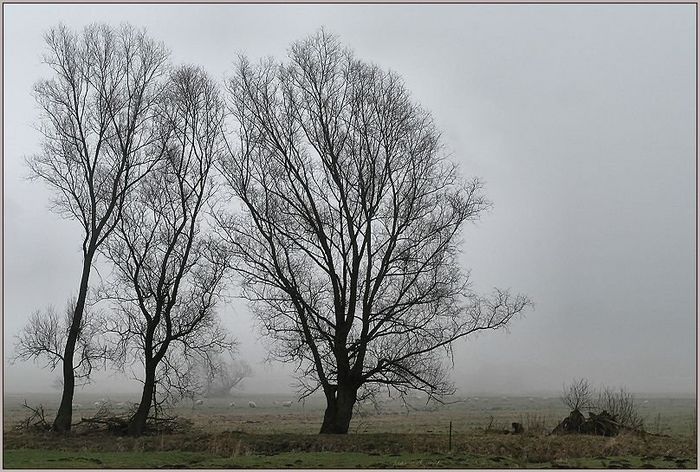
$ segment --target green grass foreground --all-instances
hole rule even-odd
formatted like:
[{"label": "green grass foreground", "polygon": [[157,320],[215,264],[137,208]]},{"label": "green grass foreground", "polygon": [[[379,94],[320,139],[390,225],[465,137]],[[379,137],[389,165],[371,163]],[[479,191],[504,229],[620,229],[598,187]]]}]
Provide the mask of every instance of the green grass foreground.
[{"label": "green grass foreground", "polygon": [[564,467],[579,468],[695,468],[695,464],[687,459],[679,459],[672,457],[626,456],[612,457],[578,458],[545,462],[524,462],[503,456],[482,457],[456,453],[404,453],[387,455],[352,452],[312,452],[306,453],[292,452],[269,455],[247,455],[235,457],[213,457],[208,454],[177,451],[129,452],[75,452],[29,449],[5,451],[4,458],[4,468],[68,468],[72,469],[89,468],[273,468],[298,468],[302,469],[317,468],[515,468],[560,468]]},{"label": "green grass foreground", "polygon": [[240,432],[175,434],[137,438],[116,437],[100,432],[88,435],[72,435],[60,437],[50,434],[6,433],[3,466],[7,468],[309,468],[546,468],[696,468],[695,444],[690,438],[625,435],[613,438],[572,436],[507,435],[481,432],[454,436],[452,452],[448,450],[447,437],[441,434],[397,434],[389,433],[336,436],[281,434],[252,434]]}]

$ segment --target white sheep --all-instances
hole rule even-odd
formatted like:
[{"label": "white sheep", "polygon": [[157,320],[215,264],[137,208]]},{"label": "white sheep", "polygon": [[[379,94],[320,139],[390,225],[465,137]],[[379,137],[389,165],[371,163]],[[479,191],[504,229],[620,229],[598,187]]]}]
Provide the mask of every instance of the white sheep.
[{"label": "white sheep", "polygon": [[195,405],[202,405],[204,404],[204,400],[203,399],[199,399],[195,401]]},{"label": "white sheep", "polygon": [[234,402],[230,402],[229,405],[229,407],[234,408],[236,405],[236,403]]},{"label": "white sheep", "polygon": [[292,401],[284,401],[283,403],[282,401],[282,406],[288,408],[290,408],[292,405]]},{"label": "white sheep", "polygon": [[257,406],[255,402],[251,401],[249,401],[248,404],[250,408],[256,408]]}]

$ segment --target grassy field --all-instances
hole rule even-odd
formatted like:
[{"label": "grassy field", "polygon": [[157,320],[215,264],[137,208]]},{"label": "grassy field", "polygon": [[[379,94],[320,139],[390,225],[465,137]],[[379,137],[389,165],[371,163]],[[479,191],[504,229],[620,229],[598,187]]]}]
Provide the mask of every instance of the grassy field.
[{"label": "grassy field", "polygon": [[[414,409],[407,409],[395,400],[384,401],[379,410],[366,404],[352,421],[350,435],[342,437],[317,435],[324,407],[320,398],[286,408],[280,404],[287,397],[255,395],[205,401],[204,405],[181,404],[174,412],[193,423],[187,432],[138,438],[115,437],[106,433],[79,428],[68,437],[18,431],[13,427],[26,413],[21,403],[42,404],[52,413],[55,406],[48,397],[5,395],[3,464],[7,468],[148,468],[155,467],[178,468],[547,468],[553,467],[600,468],[697,468],[694,399],[672,398],[637,398],[650,435],[643,436],[627,434],[612,438],[585,436],[556,436],[547,434],[568,413],[556,397],[469,397],[437,409],[426,408],[423,402],[413,401]],[[99,395],[76,398],[83,406],[76,414],[75,421],[94,415]],[[527,428],[524,435],[509,435],[502,432],[515,420]],[[134,400],[126,397],[108,398],[113,403]],[[451,448],[448,434],[450,421],[453,429]],[[258,407],[249,409],[247,401],[255,401]],[[236,402],[236,407],[228,407],[231,400]]]},{"label": "grassy field", "polygon": [[205,468],[253,468],[276,469],[294,468],[305,469],[364,468],[406,468],[410,469],[431,468],[457,468],[461,469],[476,468],[480,469],[493,468],[657,468],[665,469],[682,468],[695,468],[693,461],[666,456],[571,458],[540,462],[523,460],[502,456],[484,457],[461,453],[405,453],[386,455],[348,452],[320,452],[302,453],[294,452],[265,455],[254,454],[234,457],[219,457],[204,453],[180,452],[150,452],[138,453],[132,452],[82,453],[26,449],[7,451],[4,456],[7,468],[153,468]]}]

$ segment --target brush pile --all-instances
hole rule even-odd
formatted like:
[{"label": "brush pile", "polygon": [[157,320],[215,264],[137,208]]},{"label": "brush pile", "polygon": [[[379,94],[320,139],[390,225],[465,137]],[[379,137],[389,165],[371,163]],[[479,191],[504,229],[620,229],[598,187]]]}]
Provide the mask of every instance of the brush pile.
[{"label": "brush pile", "polygon": [[587,419],[578,409],[574,409],[568,416],[562,420],[552,432],[552,434],[585,434],[605,436],[615,436],[620,433],[621,427],[615,416],[610,414],[604,410],[597,414],[590,411]]}]

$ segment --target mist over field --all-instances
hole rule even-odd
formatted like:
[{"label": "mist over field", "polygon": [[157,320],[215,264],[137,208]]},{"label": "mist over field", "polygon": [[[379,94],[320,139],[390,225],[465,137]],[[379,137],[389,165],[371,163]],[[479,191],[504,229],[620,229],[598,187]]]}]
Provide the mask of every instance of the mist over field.
[{"label": "mist over field", "polygon": [[[513,321],[508,332],[491,332],[456,343],[451,375],[459,395],[555,395],[574,377],[588,377],[594,385],[624,386],[641,395],[693,396],[696,384],[695,241],[695,39],[693,5],[90,5],[5,5],[4,126],[4,392],[61,393],[51,386],[58,375],[30,363],[10,363],[15,337],[34,311],[53,304],[60,311],[77,286],[80,274],[80,234],[74,222],[62,220],[49,210],[50,191],[40,181],[28,181],[24,158],[39,151],[38,110],[31,93],[32,84],[49,73],[41,63],[42,33],[60,21],[75,29],[92,22],[131,23],[169,45],[175,62],[200,64],[218,81],[229,75],[237,52],[253,58],[284,55],[289,44],[325,25],[361,58],[399,73],[416,101],[432,113],[451,158],[465,177],[480,177],[486,182],[485,193],[495,206],[476,223],[465,226],[461,258],[477,291],[503,285],[530,295],[536,309]],[[238,355],[252,366],[253,374],[237,392],[293,394],[293,366],[265,362],[268,351],[244,300],[232,297],[218,308],[224,323],[239,341]],[[101,372],[79,394],[137,393],[141,385],[128,373]],[[93,274],[95,283],[110,270],[101,257]]]}]

